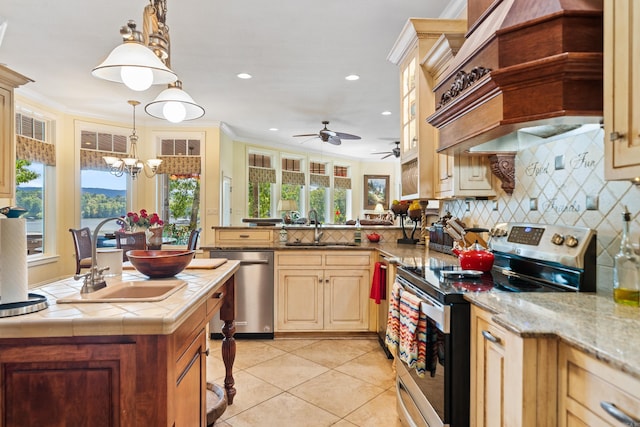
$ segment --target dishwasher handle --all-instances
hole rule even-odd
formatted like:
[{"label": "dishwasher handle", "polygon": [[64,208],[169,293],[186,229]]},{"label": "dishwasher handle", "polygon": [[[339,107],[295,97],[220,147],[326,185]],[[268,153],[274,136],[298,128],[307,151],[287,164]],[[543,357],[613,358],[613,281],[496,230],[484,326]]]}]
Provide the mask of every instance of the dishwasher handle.
[{"label": "dishwasher handle", "polygon": [[240,260],[240,265],[245,265],[264,264],[269,264],[270,261],[266,259],[260,259],[256,260]]}]

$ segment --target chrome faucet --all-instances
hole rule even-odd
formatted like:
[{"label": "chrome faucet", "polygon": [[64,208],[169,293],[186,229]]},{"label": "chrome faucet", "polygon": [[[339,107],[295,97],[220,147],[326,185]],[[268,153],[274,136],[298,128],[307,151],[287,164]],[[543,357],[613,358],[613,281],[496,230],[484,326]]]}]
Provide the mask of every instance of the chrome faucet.
[{"label": "chrome faucet", "polygon": [[310,217],[310,220],[313,213],[314,221],[314,243],[319,243],[321,238],[323,234],[323,231],[320,231],[320,225],[318,219],[318,214],[316,210],[312,208],[309,212],[309,219]]},{"label": "chrome faucet", "polygon": [[104,220],[98,224],[94,230],[92,238],[92,248],[91,267],[89,272],[80,275],[78,274],[74,275],[74,279],[77,280],[84,278],[84,282],[80,292],[82,294],[94,292],[107,286],[103,274],[110,267],[98,268],[96,252],[97,252],[97,247],[98,233],[104,224],[113,220],[118,221],[122,221],[122,218],[117,217],[113,217]]}]

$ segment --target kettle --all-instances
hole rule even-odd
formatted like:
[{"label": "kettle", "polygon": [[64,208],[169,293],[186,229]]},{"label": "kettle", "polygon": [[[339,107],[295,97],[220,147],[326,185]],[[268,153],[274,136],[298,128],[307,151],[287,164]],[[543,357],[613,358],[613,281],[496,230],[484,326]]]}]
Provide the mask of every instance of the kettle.
[{"label": "kettle", "polygon": [[379,242],[380,238],[380,235],[375,232],[371,233],[365,233],[369,241],[374,243]]},{"label": "kettle", "polygon": [[457,255],[462,269],[467,270],[490,271],[494,262],[494,254],[479,244],[476,239],[476,242],[468,248],[464,249],[461,249],[457,247],[453,248],[452,252]]}]

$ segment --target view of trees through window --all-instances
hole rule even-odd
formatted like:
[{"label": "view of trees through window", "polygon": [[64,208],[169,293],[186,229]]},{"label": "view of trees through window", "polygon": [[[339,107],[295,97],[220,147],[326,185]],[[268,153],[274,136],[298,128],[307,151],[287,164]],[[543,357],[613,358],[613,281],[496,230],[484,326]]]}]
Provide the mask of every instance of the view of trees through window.
[{"label": "view of trees through window", "polygon": [[16,162],[16,205],[27,210],[25,216],[28,247],[27,248],[29,255],[42,253],[44,241],[44,164],[18,159]]},{"label": "view of trees through window", "polygon": [[258,182],[254,183],[250,182],[248,188],[248,212],[250,217],[255,218],[267,218],[271,217],[272,184],[267,182]]},{"label": "view of trees through window", "polygon": [[164,175],[162,210],[162,217],[165,222],[164,236],[175,239],[175,244],[186,244],[191,230],[198,228],[200,221],[200,178],[199,174],[193,174],[189,175]]}]

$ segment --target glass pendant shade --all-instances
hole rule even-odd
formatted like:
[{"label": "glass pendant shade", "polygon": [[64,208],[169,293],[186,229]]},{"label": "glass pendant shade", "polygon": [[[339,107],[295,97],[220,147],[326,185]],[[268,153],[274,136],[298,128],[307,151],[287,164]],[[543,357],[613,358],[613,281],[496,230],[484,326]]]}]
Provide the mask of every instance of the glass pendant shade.
[{"label": "glass pendant shade", "polygon": [[170,84],[168,88],[164,90],[150,103],[145,106],[145,111],[150,115],[154,117],[167,120],[173,123],[178,123],[184,120],[191,120],[199,118],[204,115],[204,108],[194,102],[189,94],[182,90],[182,86],[180,81],[176,81],[174,84]]},{"label": "glass pendant shade", "polygon": [[92,75],[102,79],[114,82],[123,83],[132,90],[141,91],[148,89],[151,85],[164,84],[169,84],[177,81],[177,75],[170,69],[155,55],[151,49],[136,41],[127,41],[113,49],[106,59],[92,70]]}]

